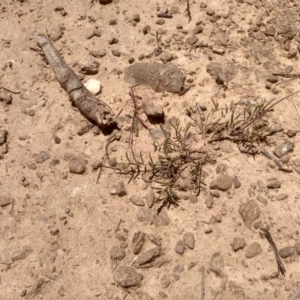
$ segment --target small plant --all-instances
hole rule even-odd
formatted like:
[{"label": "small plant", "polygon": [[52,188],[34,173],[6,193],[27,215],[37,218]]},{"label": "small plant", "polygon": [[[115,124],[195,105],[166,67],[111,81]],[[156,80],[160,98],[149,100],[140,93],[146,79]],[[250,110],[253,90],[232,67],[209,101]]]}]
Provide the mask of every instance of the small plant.
[{"label": "small plant", "polygon": [[191,124],[187,124],[184,128],[181,127],[178,119],[175,119],[170,122],[170,130],[166,130],[161,125],[161,129],[165,137],[163,143],[159,146],[154,143],[154,148],[158,153],[156,161],[154,160],[150,153],[148,162],[145,162],[141,152],[138,156],[132,151],[130,156],[126,155],[128,163],[126,168],[122,170],[122,174],[130,174],[130,181],[142,173],[148,173],[155,186],[153,187],[157,194],[156,201],[161,202],[162,204],[159,210],[165,206],[169,208],[172,205],[176,207],[178,206],[179,197],[177,193],[180,189],[178,182],[181,174],[184,170],[188,170],[194,185],[194,191],[198,196],[203,183],[201,180],[202,172],[202,166],[204,163],[207,155],[197,150],[191,150],[187,141],[190,137],[191,133],[190,130]]},{"label": "small plant", "polygon": [[201,116],[197,118],[193,110],[189,108],[186,112],[189,117],[193,119],[194,123],[200,130],[202,135],[207,138],[209,143],[227,139],[238,143],[243,142],[260,143],[266,140],[266,137],[271,134],[272,129],[263,118],[272,111],[273,107],[279,102],[274,100],[268,101],[264,100],[252,106],[246,105],[242,107],[240,101],[236,103],[232,102],[224,107],[220,109],[218,102],[212,99],[213,107],[210,113],[205,116],[202,109],[200,114],[201,107],[197,104],[197,113]]}]

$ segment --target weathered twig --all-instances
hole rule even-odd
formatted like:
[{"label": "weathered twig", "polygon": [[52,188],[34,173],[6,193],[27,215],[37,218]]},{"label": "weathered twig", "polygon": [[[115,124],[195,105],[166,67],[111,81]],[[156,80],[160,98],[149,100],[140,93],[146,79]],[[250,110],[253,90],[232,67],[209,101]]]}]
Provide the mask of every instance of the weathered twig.
[{"label": "weathered twig", "polygon": [[186,10],[188,18],[188,22],[190,22],[192,18],[191,15],[190,8],[190,4],[189,0],[185,0],[187,1],[187,5]]},{"label": "weathered twig", "polygon": [[121,217],[120,219],[115,230],[115,233],[117,233],[121,224],[123,221],[123,220]]},{"label": "weathered twig", "polygon": [[269,228],[265,228],[261,226],[261,229],[266,237],[271,246],[273,251],[275,255],[276,260],[278,268],[278,276],[279,274],[280,273],[285,276],[286,270],[280,258],[277,247],[272,238],[271,234],[269,232]]},{"label": "weathered twig", "polygon": [[204,266],[201,266],[200,270],[201,274],[201,295],[200,300],[204,300],[205,290],[205,277]]},{"label": "weathered twig", "polygon": [[300,118],[300,113],[298,107],[296,103],[294,103],[294,105],[296,108],[299,118]]},{"label": "weathered twig", "polygon": [[42,49],[50,65],[62,87],[66,90],[70,97],[72,101],[83,115],[88,119],[99,126],[101,128],[109,126],[115,124],[115,119],[114,114],[109,106],[102,101],[97,98],[88,91],[74,72],[66,63],[51,42],[46,36],[42,35],[39,40],[38,44]]},{"label": "weathered twig", "polygon": [[20,91],[15,91],[8,88],[2,85],[0,85],[0,87],[9,92],[13,94],[20,94]]}]

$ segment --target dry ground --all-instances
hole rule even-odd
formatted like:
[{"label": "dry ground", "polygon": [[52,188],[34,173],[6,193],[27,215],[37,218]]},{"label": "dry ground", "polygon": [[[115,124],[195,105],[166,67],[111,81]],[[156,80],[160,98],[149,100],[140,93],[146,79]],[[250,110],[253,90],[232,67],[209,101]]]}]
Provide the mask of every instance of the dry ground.
[{"label": "dry ground", "polygon": [[[130,121],[125,115],[133,112],[128,86],[123,79],[123,72],[132,57],[137,63],[143,54],[143,61],[160,61],[160,57],[152,54],[157,45],[156,30],[165,29],[161,42],[163,53],[173,54],[172,62],[185,73],[187,85],[195,85],[184,95],[163,93],[165,120],[176,116],[183,124],[191,120],[185,115],[185,108],[197,102],[211,110],[213,97],[222,106],[241,99],[277,99],[299,89],[299,79],[289,80],[277,76],[278,82],[269,79],[273,72],[300,74],[298,63],[300,7],[299,1],[269,0],[235,0],[189,1],[191,18],[189,23],[186,0],[146,1],[114,1],[106,6],[92,1],[1,0],[0,5],[0,84],[16,93],[1,89],[0,116],[0,128],[8,131],[7,142],[1,146],[0,175],[1,206],[0,211],[0,299],[99,299],[201,299],[201,265],[205,271],[205,299],[286,299],[298,289],[300,280],[299,256],[295,248],[300,240],[299,175],[293,161],[300,158],[299,135],[289,138],[285,133],[289,130],[299,130],[300,119],[294,104],[300,105],[299,96],[291,97],[277,105],[268,120],[284,130],[271,136],[265,148],[270,154],[276,146],[287,140],[295,144],[294,151],[284,158],[291,172],[284,172],[263,155],[252,156],[240,153],[236,144],[229,141],[218,142],[208,147],[216,162],[204,165],[206,187],[195,200],[191,191],[180,193],[181,200],[178,208],[164,209],[161,217],[151,222],[139,222],[140,208],[129,200],[131,195],[145,196],[151,188],[139,177],[128,184],[128,178],[117,174],[113,170],[105,169],[96,185],[98,172],[91,167],[104,155],[106,136],[89,127],[86,119],[73,107],[40,53],[37,44],[38,34],[49,34],[69,65],[78,73],[78,62],[98,51],[106,54],[96,58],[100,65],[98,74],[81,76],[84,82],[89,78],[100,79],[102,87],[100,97],[116,112],[123,108],[120,118],[122,139],[113,143],[117,151],[111,155],[119,162],[126,162]],[[114,280],[110,257],[111,247],[121,245],[127,254],[119,265],[131,266],[136,257],[132,252],[131,241],[137,230],[160,238],[163,256],[168,262],[159,267],[136,269],[144,277],[138,289],[123,290]],[[258,222],[269,222],[273,239],[279,249],[289,246],[289,257],[282,259],[288,273],[276,277],[277,267],[275,257],[271,247],[258,228]],[[242,186],[211,194],[210,183],[217,175],[221,163],[230,177],[237,176]],[[261,213],[247,228],[239,212],[241,205],[251,200]],[[145,154],[153,151],[152,139],[142,126],[138,137],[134,139],[134,149]],[[186,248],[182,256],[174,251],[175,246],[187,231],[193,233],[195,240],[194,249]],[[215,77],[209,74],[206,67],[211,61],[226,66],[222,73],[226,87],[216,83]],[[86,162],[86,171],[82,174],[69,173],[69,160],[76,157]],[[161,25],[157,24],[157,10],[167,8],[174,16]],[[203,27],[194,48],[185,40],[192,35],[197,23]],[[123,198],[112,194],[118,182],[124,182],[127,193]],[[235,237],[244,239],[246,246],[236,251],[231,248]],[[267,189],[267,184],[272,177],[278,179],[282,187],[275,189]],[[249,247],[254,244],[263,251],[248,259]],[[154,248],[154,244],[147,238],[142,251]],[[144,115],[140,116],[153,129],[159,125],[149,123]],[[144,89],[137,87],[134,92],[142,95]],[[142,29],[150,25],[150,31],[145,35]],[[5,104],[9,96],[12,95],[12,104]],[[117,43],[109,44],[110,38],[117,38]],[[288,195],[283,201],[278,200],[282,194]],[[199,134],[195,139],[201,144],[202,138]],[[119,51],[120,56],[115,56],[111,50]]]}]

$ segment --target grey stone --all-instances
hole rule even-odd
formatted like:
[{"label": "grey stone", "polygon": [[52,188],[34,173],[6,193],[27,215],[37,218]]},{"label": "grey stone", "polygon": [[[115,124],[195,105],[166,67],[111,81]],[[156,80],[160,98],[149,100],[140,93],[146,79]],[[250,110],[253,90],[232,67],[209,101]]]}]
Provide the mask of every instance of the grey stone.
[{"label": "grey stone", "polygon": [[193,45],[197,43],[199,39],[198,38],[198,37],[194,35],[192,36],[191,36],[186,39],[186,43],[190,45]]},{"label": "grey stone", "polygon": [[213,189],[217,189],[223,191],[225,191],[231,187],[233,182],[233,177],[226,174],[218,176],[215,180],[213,180],[210,184],[210,188]]},{"label": "grey stone", "polygon": [[147,267],[149,263],[153,262],[156,258],[160,256],[161,252],[161,248],[160,247],[156,247],[144,252],[142,252],[137,258],[134,262],[134,266],[138,268],[139,267]]},{"label": "grey stone", "polygon": [[139,291],[138,293],[137,291],[138,299],[139,300],[153,300],[153,298],[148,294],[144,292]]},{"label": "grey stone", "polygon": [[166,274],[164,274],[161,278],[161,284],[162,288],[166,288],[170,285],[171,281],[171,279],[170,275]]},{"label": "grey stone", "polygon": [[256,201],[252,200],[249,200],[249,201],[245,203],[240,205],[239,210],[239,212],[246,226],[251,230],[252,225],[255,220],[260,216],[260,209]]},{"label": "grey stone", "polygon": [[182,89],[184,83],[185,77],[179,68],[173,65],[169,64],[162,64],[154,62],[152,63],[135,63],[126,68],[124,72],[124,78],[125,82],[135,86],[137,84],[149,86],[156,92],[161,92],[165,91],[175,93],[179,93]]},{"label": "grey stone", "polygon": [[6,92],[0,91],[0,102],[2,102],[2,101],[7,105],[11,104],[12,102],[12,96],[11,94]]},{"label": "grey stone", "polygon": [[273,27],[269,26],[271,27],[267,27],[264,33],[265,33],[266,36],[270,36],[274,37],[275,35],[275,28],[272,26]]},{"label": "grey stone", "polygon": [[150,92],[146,93],[143,95],[142,106],[145,113],[148,117],[159,118],[163,117],[164,115],[163,109],[161,101],[158,97],[154,95],[149,91]]},{"label": "grey stone", "polygon": [[300,241],[297,241],[295,244],[295,249],[298,255],[300,255]]},{"label": "grey stone", "polygon": [[84,59],[78,64],[79,66],[79,72],[83,74],[91,75],[96,74],[98,73],[98,69],[100,64],[95,59],[91,57],[88,57]]},{"label": "grey stone", "polygon": [[117,284],[118,283],[121,287],[126,288],[133,287],[137,287],[141,285],[143,279],[143,275],[137,272],[133,269],[128,267],[123,266],[119,266],[114,272],[113,274],[113,278]]},{"label": "grey stone", "polygon": [[212,255],[210,263],[210,269],[214,274],[215,272],[216,276],[221,276],[222,273],[224,268],[224,261],[222,256],[220,252],[217,252]]},{"label": "grey stone", "polygon": [[121,56],[121,52],[115,49],[114,48],[111,52],[113,56],[118,57],[120,57]]},{"label": "grey stone", "polygon": [[134,196],[130,196],[129,198],[132,203],[137,206],[144,206],[145,204],[143,200],[140,196],[136,195],[132,195]]},{"label": "grey stone", "polygon": [[273,150],[273,154],[279,158],[280,158],[285,155],[291,152],[293,152],[294,148],[294,143],[293,143],[289,141],[285,141],[285,142],[279,145]]},{"label": "grey stone", "polygon": [[189,247],[190,249],[194,249],[195,243],[195,241],[194,234],[190,232],[186,232],[183,237],[183,239],[185,243],[185,245]]},{"label": "grey stone", "polygon": [[24,246],[24,247],[21,248],[23,249],[18,250],[12,254],[11,259],[13,261],[22,260],[24,259],[33,252],[32,248],[28,246]]},{"label": "grey stone", "polygon": [[294,255],[295,253],[295,247],[293,246],[285,246],[287,247],[282,248],[279,250],[279,254],[281,257],[282,258],[286,258]]},{"label": "grey stone", "polygon": [[4,207],[10,204],[11,202],[12,204],[12,199],[10,197],[3,195],[1,195],[0,198],[0,207]]},{"label": "grey stone", "polygon": [[243,249],[246,243],[244,238],[236,237],[235,237],[231,245],[233,251],[235,252],[239,250],[239,249]]},{"label": "grey stone", "polygon": [[180,254],[181,256],[184,252],[185,248],[185,242],[183,240],[179,240],[176,244],[174,249],[176,253]]},{"label": "grey stone", "polygon": [[159,212],[161,213],[157,214],[157,210],[153,209],[153,224],[157,226],[165,226],[169,225],[171,221],[167,214],[166,209],[164,208]]},{"label": "grey stone", "polygon": [[170,224],[170,219],[167,214],[165,208],[162,209],[158,215],[157,210],[156,204],[152,209],[151,209],[144,207],[140,208],[137,213],[137,220],[141,222],[147,222],[156,226],[166,226]]},{"label": "grey stone", "polygon": [[206,70],[208,74],[209,73],[213,78],[215,78],[220,75],[222,71],[222,67],[220,63],[215,62],[211,62],[206,66]]},{"label": "grey stone", "polygon": [[148,192],[145,196],[146,202],[147,202],[147,206],[150,208],[153,206],[154,202],[155,196],[154,192],[152,188],[150,188]]},{"label": "grey stone", "polygon": [[259,195],[258,195],[256,199],[260,202],[266,206],[268,204],[268,200],[265,198]]},{"label": "grey stone", "polygon": [[212,16],[215,14],[215,10],[212,8],[207,8],[206,13],[207,15]]},{"label": "grey stone", "polygon": [[245,257],[248,258],[253,258],[255,256],[259,255],[262,251],[261,245],[257,242],[255,242],[248,246],[248,247],[245,252]]},{"label": "grey stone", "polygon": [[268,180],[267,187],[270,189],[280,188],[281,186],[281,181],[275,178],[271,178],[273,179]]},{"label": "grey stone", "polygon": [[184,271],[184,266],[179,264],[175,266],[173,270],[173,276],[176,281],[178,281],[180,278],[181,273],[185,272]]},{"label": "grey stone", "polygon": [[276,197],[276,201],[277,199],[279,201],[284,200],[288,198],[288,195],[283,193],[276,195],[275,199]]},{"label": "grey stone", "polygon": [[145,241],[146,234],[142,232],[139,231],[135,233],[134,234],[132,241],[132,250],[134,254],[139,254],[142,248]]},{"label": "grey stone", "polygon": [[7,139],[8,131],[4,129],[0,129],[0,145],[4,144],[5,142],[6,144]]},{"label": "grey stone", "polygon": [[163,25],[165,22],[165,20],[161,18],[159,18],[158,20],[157,18],[156,24],[159,25]]},{"label": "grey stone", "polygon": [[125,250],[122,248],[118,246],[113,246],[110,251],[110,258],[114,260],[119,260],[119,261],[124,259],[125,257]]},{"label": "grey stone", "polygon": [[98,49],[91,49],[90,51],[90,55],[94,56],[92,57],[100,58],[104,57],[106,54],[106,52],[102,50]]},{"label": "grey stone", "polygon": [[127,191],[126,191],[124,182],[119,182],[116,186],[116,194],[120,197],[122,197],[126,195],[127,193]]},{"label": "grey stone", "polygon": [[225,51],[225,49],[221,47],[214,46],[212,49],[212,52],[219,55],[224,55]]},{"label": "grey stone", "polygon": [[82,174],[84,173],[86,169],[86,165],[85,161],[79,158],[71,158],[69,162],[69,171],[72,173],[78,174]]},{"label": "grey stone", "polygon": [[237,176],[235,175],[233,178],[233,180],[234,188],[237,189],[241,186],[241,183]]},{"label": "grey stone", "polygon": [[113,37],[109,39],[108,42],[110,45],[117,44],[119,41],[117,38]]},{"label": "grey stone", "polygon": [[44,151],[42,151],[38,153],[35,157],[36,164],[37,163],[41,163],[41,164],[50,158],[51,156],[48,152]]},{"label": "grey stone", "polygon": [[194,28],[193,32],[194,34],[198,34],[203,32],[203,26],[202,25],[198,25]]},{"label": "grey stone", "polygon": [[137,213],[137,217],[136,215],[138,221],[140,222],[144,222],[151,223],[152,221],[152,212],[149,208],[143,207],[139,209]]},{"label": "grey stone", "polygon": [[168,62],[172,61],[173,59],[173,55],[170,53],[164,53],[160,56],[160,60],[165,64]]}]

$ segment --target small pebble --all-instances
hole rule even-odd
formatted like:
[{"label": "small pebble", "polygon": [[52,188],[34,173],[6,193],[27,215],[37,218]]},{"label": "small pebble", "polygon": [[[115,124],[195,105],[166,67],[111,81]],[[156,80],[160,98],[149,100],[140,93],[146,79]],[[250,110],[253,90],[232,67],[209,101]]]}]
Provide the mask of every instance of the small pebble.
[{"label": "small pebble", "polygon": [[220,252],[217,252],[212,255],[210,263],[210,269],[214,274],[215,272],[216,276],[221,276],[222,272],[224,268],[224,261],[223,257]]},{"label": "small pebble", "polygon": [[134,195],[129,198],[132,203],[137,206],[144,206],[145,204],[143,200],[140,196]]},{"label": "small pebble", "polygon": [[248,258],[253,258],[255,256],[259,255],[262,251],[261,245],[257,242],[255,242],[250,245],[249,246],[246,250],[245,253],[245,257]]},{"label": "small pebble", "polygon": [[117,44],[119,41],[117,38],[113,37],[109,39],[108,42],[110,45]]},{"label": "small pebble", "polygon": [[288,197],[288,195],[283,193],[281,194],[276,195],[276,200],[280,201],[283,200],[287,199]]},{"label": "small pebble", "polygon": [[181,256],[184,252],[185,248],[185,242],[183,240],[179,240],[176,244],[175,249],[174,249],[176,253],[181,254]]},{"label": "small pebble", "polygon": [[4,129],[0,129],[0,145],[4,145],[2,144],[6,143],[7,139],[8,131]]},{"label": "small pebble", "polygon": [[170,275],[164,274],[161,278],[161,284],[162,288],[166,288],[169,287],[169,286],[171,282],[171,280]]},{"label": "small pebble", "polygon": [[163,25],[165,23],[165,19],[161,18],[160,18],[156,20],[156,24],[159,25]]},{"label": "small pebble", "polygon": [[194,35],[192,36],[191,36],[186,39],[186,43],[190,45],[193,45],[197,43],[199,39]]},{"label": "small pebble", "polygon": [[27,114],[30,116],[34,116],[35,115],[35,111],[33,109],[29,109],[31,110],[28,110]]},{"label": "small pebble", "polygon": [[235,237],[231,245],[233,251],[235,252],[239,250],[239,249],[243,249],[246,243],[244,238],[236,237]]},{"label": "small pebble", "polygon": [[300,241],[297,241],[295,244],[295,248],[298,255],[300,255]]},{"label": "small pebble", "polygon": [[277,179],[270,179],[267,184],[267,187],[270,189],[280,188],[281,186],[281,181]]},{"label": "small pebble", "polygon": [[119,182],[116,186],[116,194],[120,197],[122,197],[126,195],[127,193],[127,191],[126,191],[124,182]]},{"label": "small pebble", "polygon": [[285,246],[287,247],[282,248],[279,250],[279,254],[281,257],[282,258],[286,258],[294,255],[295,253],[295,247],[293,246]]},{"label": "small pebble", "polygon": [[74,158],[69,161],[69,169],[70,173],[81,174],[83,174],[85,172],[86,168],[86,164],[83,160],[76,158]]},{"label": "small pebble", "polygon": [[112,56],[120,57],[121,56],[121,52],[117,50],[113,50],[110,52],[114,55]]},{"label": "small pebble", "polygon": [[51,157],[51,156],[48,152],[44,151],[42,151],[38,153],[35,157],[36,164],[37,163],[43,164],[41,163],[43,163]]},{"label": "small pebble", "polygon": [[215,14],[215,10],[212,8],[207,8],[206,13],[207,15],[212,16]]},{"label": "small pebble", "polygon": [[183,239],[185,243],[185,245],[189,247],[190,249],[194,249],[195,243],[195,241],[194,234],[190,232],[188,232],[184,234]]}]

